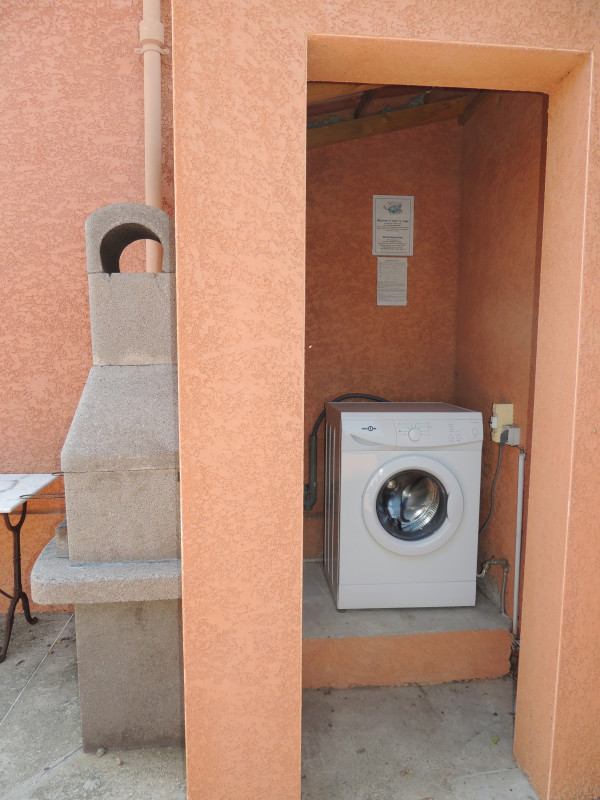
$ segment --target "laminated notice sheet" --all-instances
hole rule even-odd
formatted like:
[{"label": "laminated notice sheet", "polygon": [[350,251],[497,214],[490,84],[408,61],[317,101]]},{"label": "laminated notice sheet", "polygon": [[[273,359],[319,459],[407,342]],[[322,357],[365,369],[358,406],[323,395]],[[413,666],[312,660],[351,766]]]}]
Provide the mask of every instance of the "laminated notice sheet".
[{"label": "laminated notice sheet", "polygon": [[391,258],[379,257],[377,260],[377,306],[407,306],[407,258]]},{"label": "laminated notice sheet", "polygon": [[373,195],[373,255],[384,256],[413,256],[413,218],[414,196],[403,196]]}]

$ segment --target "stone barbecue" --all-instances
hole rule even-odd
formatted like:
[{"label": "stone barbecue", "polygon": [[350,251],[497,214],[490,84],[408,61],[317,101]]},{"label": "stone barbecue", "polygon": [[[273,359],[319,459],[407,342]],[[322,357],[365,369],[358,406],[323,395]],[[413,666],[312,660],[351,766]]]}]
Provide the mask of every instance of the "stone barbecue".
[{"label": "stone barbecue", "polygon": [[[31,576],[32,598],[43,604],[74,603],[83,745],[88,752],[99,747],[135,747],[173,745],[183,742],[183,706],[179,486],[174,240],[172,219],[161,210],[145,205],[126,203],[100,208],[89,216],[85,226],[93,363],[62,451],[61,464],[65,482],[66,518],[37,561]],[[158,240],[163,248],[162,273],[120,273],[119,259],[126,246],[140,239]]]}]

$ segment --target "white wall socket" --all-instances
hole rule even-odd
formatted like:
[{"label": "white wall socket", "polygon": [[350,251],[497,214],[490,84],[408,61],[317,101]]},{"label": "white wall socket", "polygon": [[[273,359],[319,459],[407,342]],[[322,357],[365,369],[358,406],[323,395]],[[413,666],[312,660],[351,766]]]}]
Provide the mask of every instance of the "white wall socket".
[{"label": "white wall socket", "polygon": [[492,431],[492,441],[499,443],[503,427],[509,425],[513,425],[513,404],[499,403],[494,403],[492,407],[492,416],[497,419],[497,425]]}]

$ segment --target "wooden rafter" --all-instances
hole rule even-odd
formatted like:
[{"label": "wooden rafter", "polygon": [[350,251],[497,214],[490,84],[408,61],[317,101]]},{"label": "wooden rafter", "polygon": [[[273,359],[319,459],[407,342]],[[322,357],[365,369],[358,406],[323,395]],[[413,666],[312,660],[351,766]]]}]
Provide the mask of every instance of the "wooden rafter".
[{"label": "wooden rafter", "polygon": [[309,82],[307,85],[307,101],[308,105],[318,102],[348,95],[356,94],[382,86],[377,84],[340,83],[316,82]]},{"label": "wooden rafter", "polygon": [[354,119],[358,119],[364,113],[371,102],[377,96],[378,90],[374,89],[363,93],[354,111]]},{"label": "wooden rafter", "polygon": [[441,87],[433,87],[428,92],[425,98],[425,103],[432,104],[448,98],[444,98],[445,89]]},{"label": "wooden rafter", "polygon": [[307,149],[314,149],[328,145],[359,138],[371,136],[446,120],[461,115],[469,103],[470,97],[465,96],[457,98],[403,109],[396,111],[310,129],[307,133]]},{"label": "wooden rafter", "polygon": [[407,85],[351,84],[343,83],[326,83],[308,82],[307,87],[307,101],[309,117],[334,112],[342,109],[355,107],[364,93],[375,92],[378,99],[414,95],[424,91],[426,87]]}]

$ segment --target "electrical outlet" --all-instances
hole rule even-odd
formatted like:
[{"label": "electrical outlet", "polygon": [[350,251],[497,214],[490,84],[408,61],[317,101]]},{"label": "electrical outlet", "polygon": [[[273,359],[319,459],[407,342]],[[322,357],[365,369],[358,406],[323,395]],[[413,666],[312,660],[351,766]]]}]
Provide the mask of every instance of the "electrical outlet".
[{"label": "electrical outlet", "polygon": [[513,404],[499,403],[494,403],[492,409],[492,418],[497,420],[496,427],[492,431],[492,441],[499,443],[503,428],[513,424]]},{"label": "electrical outlet", "polygon": [[510,446],[520,446],[520,427],[513,425],[509,425],[504,428],[504,432],[508,434],[506,444]]}]

